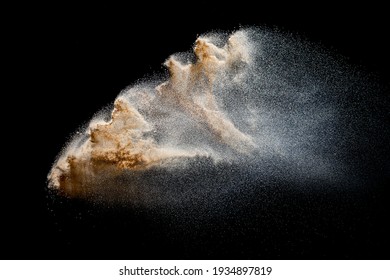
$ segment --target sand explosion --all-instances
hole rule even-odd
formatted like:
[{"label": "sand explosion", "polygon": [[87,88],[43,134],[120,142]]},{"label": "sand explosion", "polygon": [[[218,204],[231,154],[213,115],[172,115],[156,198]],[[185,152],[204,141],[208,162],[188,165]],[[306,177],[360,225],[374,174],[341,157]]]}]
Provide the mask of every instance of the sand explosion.
[{"label": "sand explosion", "polygon": [[[122,91],[115,101],[112,112],[102,111],[92,119],[85,131],[77,134],[60,155],[48,175],[49,187],[73,196],[86,196],[98,191],[101,198],[110,197],[114,192],[119,196],[130,197],[130,201],[149,192],[148,200],[162,197],[166,192],[158,188],[175,185],[167,179],[166,185],[159,175],[190,171],[185,165],[190,161],[198,161],[209,168],[231,168],[232,164],[240,169],[241,178],[270,183],[273,179],[288,181],[332,184],[341,180],[351,181],[354,163],[349,160],[355,143],[364,141],[364,119],[363,100],[370,90],[369,82],[327,52],[295,37],[268,30],[244,29],[229,35],[215,33],[199,37],[196,41],[192,52],[172,55],[165,63],[169,71],[169,77],[162,80],[158,78],[139,83]],[[235,185],[238,178],[225,178]],[[368,117],[372,126],[375,122],[373,117]]]}]

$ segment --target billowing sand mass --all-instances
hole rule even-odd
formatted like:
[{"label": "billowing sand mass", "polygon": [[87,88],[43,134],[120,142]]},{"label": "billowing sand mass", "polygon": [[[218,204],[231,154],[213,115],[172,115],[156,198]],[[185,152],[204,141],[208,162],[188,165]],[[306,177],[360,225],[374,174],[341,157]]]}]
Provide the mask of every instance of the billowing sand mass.
[{"label": "billowing sand mass", "polygon": [[[107,176],[115,176],[123,170],[137,170],[144,169],[170,158],[191,157],[198,155],[206,155],[206,151],[187,149],[180,146],[169,146],[160,143],[146,134],[156,128],[153,124],[149,123],[124,94],[115,100],[110,122],[92,120],[87,132],[88,138],[81,143],[73,142],[59,159],[48,176],[51,187],[61,189],[71,193],[77,193],[95,180],[96,175],[102,172]],[[238,129],[220,109],[213,94],[213,87],[215,79],[235,69],[242,68],[249,63],[249,46],[244,33],[238,32],[230,37],[227,44],[223,48],[219,48],[204,38],[197,39],[194,49],[197,61],[193,64],[183,64],[172,56],[165,63],[170,73],[170,79],[156,87],[155,91],[146,93],[142,89],[135,94],[139,104],[150,110],[165,104],[173,111],[180,111],[188,118],[193,119],[197,125],[203,126],[213,136],[215,141],[219,142],[239,153],[249,153],[254,149],[255,145],[251,137]]]},{"label": "billowing sand mass", "polygon": [[385,125],[371,113],[379,108],[375,101],[375,88],[365,75],[348,66],[325,50],[292,36],[258,28],[235,31],[230,37],[215,33],[199,37],[196,41],[192,52],[172,55],[165,63],[169,71],[169,78],[165,81],[151,79],[128,88],[116,98],[112,112],[101,113],[92,119],[84,132],[78,133],[58,158],[48,175],[49,187],[72,196],[86,197],[97,196],[103,200],[119,199],[128,202],[165,200],[169,203],[179,203],[193,199],[196,192],[204,200],[215,190],[222,190],[228,185],[234,189],[252,182],[273,183],[275,179],[279,182],[294,182],[300,185],[331,185],[341,181],[350,183],[359,180],[359,159],[375,154],[379,145],[373,137]]}]

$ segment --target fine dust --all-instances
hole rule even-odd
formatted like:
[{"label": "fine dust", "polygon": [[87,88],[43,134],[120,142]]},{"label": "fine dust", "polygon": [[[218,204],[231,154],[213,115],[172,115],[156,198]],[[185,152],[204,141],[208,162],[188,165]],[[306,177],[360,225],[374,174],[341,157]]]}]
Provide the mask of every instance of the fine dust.
[{"label": "fine dust", "polygon": [[[362,122],[362,116],[369,115],[360,100],[372,93],[367,81],[360,73],[329,52],[293,36],[268,30],[252,28],[236,31],[227,38],[224,34],[215,33],[198,37],[191,53],[173,55],[163,64],[169,69],[169,78],[155,87],[156,81],[149,81],[137,84],[121,92],[115,101],[108,122],[102,113],[93,118],[82,135],[76,135],[57,159],[48,175],[49,187],[72,197],[96,197],[104,201],[120,201],[126,203],[183,203],[196,197],[213,196],[224,185],[240,185],[240,180],[270,184],[275,180],[305,184],[320,184],[331,185],[360,179],[354,174],[357,168],[351,159],[351,147],[357,138],[363,136],[366,123]],[[210,169],[224,170],[226,178],[221,181],[211,178],[202,178],[202,172],[194,172],[193,168],[206,170],[203,174],[221,174]],[[179,182],[181,178],[195,181],[188,184]],[[227,176],[229,169],[236,170],[231,177]],[[376,121],[371,115],[370,123],[375,125]],[[198,174],[192,180],[190,174]]]}]

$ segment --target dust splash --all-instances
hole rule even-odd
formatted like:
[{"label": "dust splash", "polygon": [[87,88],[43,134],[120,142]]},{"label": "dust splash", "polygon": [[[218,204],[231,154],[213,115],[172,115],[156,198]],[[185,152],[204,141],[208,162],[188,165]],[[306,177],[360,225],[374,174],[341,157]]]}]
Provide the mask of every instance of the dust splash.
[{"label": "dust splash", "polygon": [[[215,193],[222,185],[237,188],[238,181],[271,184],[276,180],[280,182],[299,182],[299,184],[332,185],[359,180],[359,157],[368,157],[377,151],[379,131],[386,131],[383,120],[377,119],[373,113],[377,107],[373,83],[360,73],[329,52],[296,37],[274,31],[253,28],[238,31],[228,36],[215,33],[199,37],[194,44],[193,52],[172,55],[165,63],[170,76],[161,83],[152,80],[135,85],[121,92],[114,103],[113,110],[108,115],[100,114],[93,118],[84,133],[77,135],[60,155],[48,175],[49,187],[69,195],[82,197],[98,195],[102,200],[109,200],[114,197],[133,202],[150,203],[159,200],[165,203],[180,202]],[[224,183],[205,177],[207,172],[211,174],[224,174]],[[181,181],[187,181],[187,189],[183,193]],[[228,170],[239,170],[234,176]],[[196,174],[195,184],[190,174]],[[207,185],[207,191],[203,191],[201,185]]]}]

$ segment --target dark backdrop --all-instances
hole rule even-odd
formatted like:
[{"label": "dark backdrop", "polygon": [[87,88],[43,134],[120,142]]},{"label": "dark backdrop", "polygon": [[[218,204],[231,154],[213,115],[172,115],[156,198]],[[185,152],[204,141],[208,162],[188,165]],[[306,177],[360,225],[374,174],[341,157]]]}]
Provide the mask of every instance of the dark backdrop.
[{"label": "dark backdrop", "polygon": [[[296,238],[270,233],[249,232],[250,240],[246,241],[244,235],[239,242],[227,229],[226,238],[209,237],[206,233],[217,230],[208,228],[199,237],[185,242],[177,236],[168,236],[168,230],[160,223],[146,222],[141,212],[125,221],[113,210],[97,213],[85,211],[81,202],[53,201],[46,191],[46,176],[56,156],[71,134],[82,124],[88,121],[96,111],[111,103],[121,90],[148,74],[161,71],[164,60],[175,52],[189,50],[198,35],[213,30],[233,30],[243,26],[265,26],[299,34],[347,57],[350,63],[360,65],[384,83],[388,80],[388,23],[383,6],[352,6],[348,8],[327,4],[285,6],[281,3],[256,7],[247,3],[228,4],[217,6],[197,1],[191,3],[156,5],[149,3],[116,7],[112,5],[18,7],[5,26],[14,45],[8,57],[15,60],[13,64],[18,77],[9,93],[19,99],[12,109],[23,113],[23,122],[12,119],[13,134],[11,147],[17,147],[15,155],[6,157],[8,166],[5,176],[11,178],[8,189],[14,191],[11,196],[4,195],[5,201],[2,216],[3,244],[0,255],[1,259],[59,259],[98,258],[102,259],[183,258],[318,258],[331,259],[388,258],[388,237],[383,225],[387,223],[387,194],[386,189],[388,174],[383,174],[382,181],[376,183],[375,190],[366,195],[362,204],[350,199],[358,206],[365,205],[364,209],[347,208],[338,227],[323,228],[324,236],[306,234],[296,229],[291,232]],[[273,207],[295,213],[290,219],[298,219],[300,208],[288,203],[291,193],[279,192],[280,201]],[[226,220],[217,223],[216,228],[221,229],[238,227],[237,223]],[[337,194],[329,206],[343,204],[349,194]],[[320,197],[309,202],[320,203]],[[285,240],[296,240],[291,245]],[[312,217],[311,223],[315,224],[316,217]],[[284,243],[277,247],[273,242]],[[89,217],[78,219],[77,215]],[[386,166],[381,172],[388,172]]]}]

